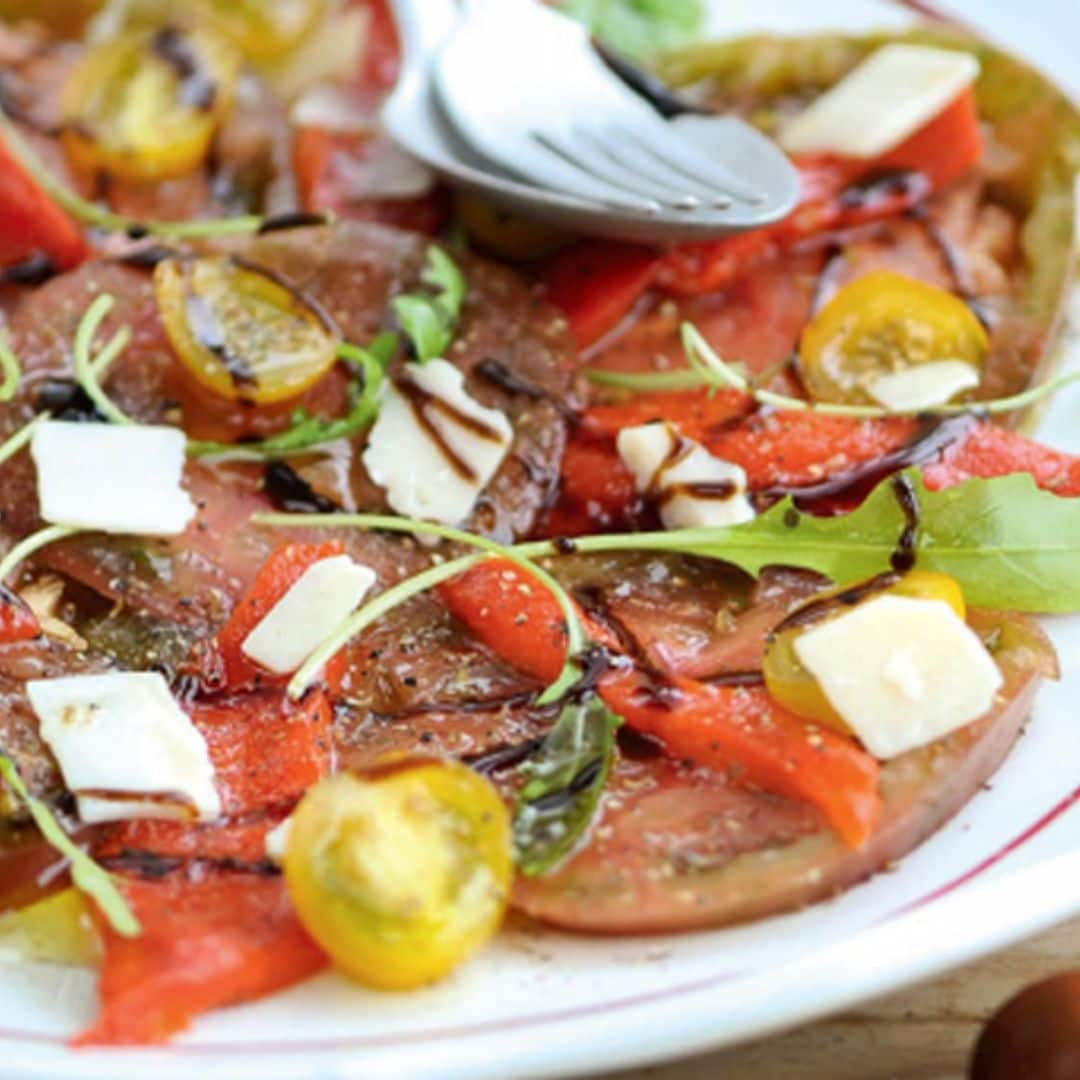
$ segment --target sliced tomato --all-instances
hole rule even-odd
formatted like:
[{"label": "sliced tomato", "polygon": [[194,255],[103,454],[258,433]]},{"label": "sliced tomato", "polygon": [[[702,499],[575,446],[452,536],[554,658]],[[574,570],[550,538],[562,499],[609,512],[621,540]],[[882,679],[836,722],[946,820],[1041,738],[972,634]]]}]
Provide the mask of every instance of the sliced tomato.
[{"label": "sliced tomato", "polygon": [[73,1041],[76,1046],[157,1043],[186,1028],[196,1016],[212,1009],[268,995],[312,976],[327,964],[326,956],[298,923],[281,877],[224,873],[190,880],[178,873],[156,881],[124,880],[120,887],[143,929],[140,937],[121,938],[102,921],[105,951],[100,980],[100,1012],[94,1023]]},{"label": "sliced tomato", "polygon": [[657,255],[650,249],[620,242],[606,241],[583,241],[561,252],[550,260],[541,273],[542,286],[547,299],[566,314],[573,338],[581,348],[591,345],[616,325],[650,286],[657,268]]},{"label": "sliced tomato", "polygon": [[247,657],[242,648],[243,643],[254,628],[312,565],[324,559],[344,553],[344,546],[338,541],[317,544],[295,543],[281,545],[264,562],[250,588],[236,605],[228,621],[217,634],[216,653],[220,663],[223,684],[231,689],[279,679]]},{"label": "sliced tomato", "polygon": [[[634,668],[615,668],[600,676],[599,691],[606,703],[634,729],[662,740],[670,753],[731,774],[736,780],[816,805],[846,842],[857,847],[871,835],[881,806],[877,786],[878,764],[852,741],[807,724],[774,704],[761,688],[711,686],[675,676],[665,677],[661,686],[653,685],[650,676]],[[440,588],[451,611],[504,660],[538,678],[551,680],[563,666],[566,648],[565,625],[554,597],[533,587],[516,566],[492,559]],[[607,636],[599,627],[591,628],[600,641]]]},{"label": "sliced tomato", "polygon": [[80,228],[41,188],[26,172],[4,142],[0,139],[0,266],[12,265],[36,255],[43,255],[60,270],[70,269],[88,257],[89,248]]}]

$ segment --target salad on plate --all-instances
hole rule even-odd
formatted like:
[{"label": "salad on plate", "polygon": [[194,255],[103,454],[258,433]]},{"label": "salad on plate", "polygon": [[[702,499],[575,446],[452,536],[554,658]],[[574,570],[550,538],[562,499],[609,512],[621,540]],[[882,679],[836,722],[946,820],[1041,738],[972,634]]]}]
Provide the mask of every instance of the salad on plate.
[{"label": "salad on plate", "polygon": [[1046,77],[995,46],[940,23],[889,35],[762,36],[688,45],[696,4],[563,4],[653,77],[620,60],[618,70],[666,110],[742,115],[777,140],[800,172],[800,205],[778,225],[665,249],[566,234],[446,189],[380,134],[377,115],[399,63],[393,20],[383,0],[272,0],[256,3],[67,0],[48,7],[0,1],[0,662],[0,947],[19,961],[95,968],[98,1014],[70,1037],[77,1046],[161,1043],[208,1011],[274,994],[333,965],[346,977],[391,993],[437,982],[492,940],[511,909],[541,925],[603,936],[721,927],[820,903],[894,865],[984,787],[1022,732],[1041,681],[1058,676],[1060,659],[1034,615],[1080,611],[1080,460],[1025,435],[1039,406],[1078,377],[1057,373],[1074,249],[1080,113]]}]

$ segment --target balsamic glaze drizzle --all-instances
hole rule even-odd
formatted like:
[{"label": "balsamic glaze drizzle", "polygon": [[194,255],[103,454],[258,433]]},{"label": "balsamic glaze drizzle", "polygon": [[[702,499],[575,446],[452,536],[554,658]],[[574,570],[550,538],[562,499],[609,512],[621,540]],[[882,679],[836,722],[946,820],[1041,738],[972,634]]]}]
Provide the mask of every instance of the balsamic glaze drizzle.
[{"label": "balsamic glaze drizzle", "polygon": [[330,223],[330,216],[325,212],[295,211],[276,215],[265,218],[257,230],[256,235],[262,236],[267,234],[299,228],[326,225]]},{"label": "balsamic glaze drizzle", "polygon": [[282,461],[272,461],[267,463],[264,472],[264,490],[275,506],[287,512],[302,513],[340,513],[341,507],[331,499],[314,490],[290,465]]},{"label": "balsamic glaze drizzle", "polygon": [[154,54],[171,66],[180,80],[179,100],[182,105],[205,112],[212,110],[217,97],[217,86],[209,74],[204,68],[200,57],[186,34],[176,27],[167,27],[157,30],[151,41],[151,48]]},{"label": "balsamic glaze drizzle", "polygon": [[933,459],[944,449],[963,438],[977,421],[975,413],[964,413],[946,417],[933,417],[922,419],[919,431],[911,441],[896,450],[859,464],[817,483],[800,486],[779,484],[757,492],[754,499],[766,506],[786,496],[791,496],[801,510],[817,501],[860,492],[872,486],[878,481],[905,468],[923,464]]},{"label": "balsamic glaze drizzle", "polygon": [[546,391],[512,372],[500,362],[492,358],[485,358],[473,368],[476,374],[507,393],[524,397],[534,400],[540,400],[550,396]]},{"label": "balsamic glaze drizzle", "polygon": [[455,424],[466,429],[479,438],[496,443],[502,442],[502,434],[484,421],[466,413],[444,399],[429,393],[410,379],[402,378],[394,381],[395,387],[409,405],[417,422],[423,429],[455,472],[466,482],[475,483],[478,478],[470,463],[463,459],[450,444],[432,418],[428,410],[440,413]]},{"label": "balsamic glaze drizzle", "polygon": [[42,284],[59,274],[60,270],[49,257],[40,252],[35,252],[20,261],[0,269],[0,284],[7,284],[37,286]]}]

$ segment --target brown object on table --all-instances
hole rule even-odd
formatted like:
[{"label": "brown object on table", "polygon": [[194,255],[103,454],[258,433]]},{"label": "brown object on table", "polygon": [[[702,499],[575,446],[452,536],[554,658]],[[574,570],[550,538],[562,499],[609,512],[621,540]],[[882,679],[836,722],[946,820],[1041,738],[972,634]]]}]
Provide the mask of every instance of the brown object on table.
[{"label": "brown object on table", "polygon": [[1080,1080],[1080,970],[1053,976],[1026,988],[1007,1002],[992,1018],[981,1034],[974,1053],[971,1070],[971,1080]]}]

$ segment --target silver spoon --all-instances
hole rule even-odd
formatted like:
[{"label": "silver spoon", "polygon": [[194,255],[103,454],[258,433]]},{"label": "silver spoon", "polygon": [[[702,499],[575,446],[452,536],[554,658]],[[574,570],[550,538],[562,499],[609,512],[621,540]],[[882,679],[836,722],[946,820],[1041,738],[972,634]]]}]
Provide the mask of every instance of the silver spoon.
[{"label": "silver spoon", "polygon": [[[473,191],[498,207],[572,230],[652,243],[704,238],[764,225],[784,217],[799,197],[797,174],[779,148],[750,126],[732,117],[685,115],[666,120],[608,70],[579,26],[529,0],[475,0],[463,14],[456,0],[393,0],[405,52],[402,78],[383,110],[383,124],[397,142],[455,185]],[[503,57],[518,49],[507,37],[533,33],[537,12],[553,45],[544,47],[549,58],[570,39],[568,59],[557,58],[559,77],[548,76],[545,85],[553,96],[549,115],[517,127],[527,115],[511,106],[514,100],[540,102],[545,92],[523,78],[506,85]],[[584,95],[560,121],[564,100],[557,86],[572,63],[588,71],[572,83]],[[483,97],[496,102],[483,122],[473,110]],[[483,64],[484,71],[459,85],[463,70]],[[529,19],[521,29],[499,10]],[[529,146],[515,168],[507,169],[523,145]],[[539,73],[522,62],[522,71],[534,80]]]}]

